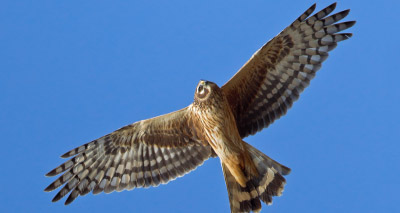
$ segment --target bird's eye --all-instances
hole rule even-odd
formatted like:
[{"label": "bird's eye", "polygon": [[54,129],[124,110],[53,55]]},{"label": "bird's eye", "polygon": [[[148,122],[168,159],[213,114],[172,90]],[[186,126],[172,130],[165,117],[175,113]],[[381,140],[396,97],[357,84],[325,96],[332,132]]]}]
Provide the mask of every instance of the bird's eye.
[{"label": "bird's eye", "polygon": [[203,85],[199,85],[198,89],[198,93],[202,93],[204,89]]}]

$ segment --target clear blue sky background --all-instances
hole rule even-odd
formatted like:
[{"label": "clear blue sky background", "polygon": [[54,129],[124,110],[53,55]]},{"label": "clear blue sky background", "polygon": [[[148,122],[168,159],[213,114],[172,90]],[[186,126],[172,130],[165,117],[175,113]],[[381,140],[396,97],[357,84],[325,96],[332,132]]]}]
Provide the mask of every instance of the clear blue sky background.
[{"label": "clear blue sky background", "polygon": [[[192,102],[195,87],[199,79],[207,79],[222,85],[242,66],[257,49],[287,26],[315,1],[295,1],[190,1],[184,0],[157,1],[5,1],[0,2],[0,99],[1,163],[0,206],[2,212],[108,212],[112,211],[141,212],[229,212],[229,204],[225,185],[218,158],[209,160],[192,173],[160,187],[80,197],[71,206],[64,206],[62,202],[50,203],[56,192],[46,193],[42,190],[55,179],[43,175],[64,161],[58,157],[70,149],[101,136],[127,124],[183,108]],[[348,20],[358,20],[357,24],[348,31],[354,33],[353,38],[340,44],[331,54],[314,80],[288,114],[260,133],[245,140],[280,162],[292,168],[283,197],[275,198],[272,206],[262,208],[266,212],[394,212],[399,211],[400,171],[400,131],[399,46],[400,20],[398,13],[399,1],[363,1],[350,0],[339,2],[337,11],[352,8]],[[318,1],[317,10],[321,9],[334,1]]]}]

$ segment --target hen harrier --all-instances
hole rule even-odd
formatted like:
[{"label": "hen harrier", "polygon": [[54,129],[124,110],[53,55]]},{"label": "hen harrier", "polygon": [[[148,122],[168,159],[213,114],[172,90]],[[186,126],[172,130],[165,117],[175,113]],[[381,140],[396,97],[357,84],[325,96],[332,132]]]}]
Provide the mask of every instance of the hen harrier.
[{"label": "hen harrier", "polygon": [[57,201],[70,192],[65,204],[69,204],[80,195],[85,195],[91,191],[95,194],[103,191],[107,193],[140,187],[157,186],[184,175],[197,167],[210,157],[220,157],[229,197],[231,212],[261,211],[261,201],[272,204],[272,196],[281,196],[285,183],[284,175],[290,174],[290,169],[273,160],[242,139],[261,130],[286,113],[320,68],[322,63],[328,56],[328,52],[334,49],[338,43],[351,37],[351,33],[337,33],[353,26],[355,21],[336,23],[348,15],[349,10],[344,11],[328,16],[336,7],[335,3],[310,17],[316,6],[312,6],[290,25],[256,52],[251,58],[222,88],[212,82],[201,80],[196,87],[193,103],[180,110],[153,118],[136,122],[74,149],[61,156],[63,158],[73,157],[48,173],[47,176],[54,176],[63,173],[60,177],[48,186],[45,191],[49,192],[65,184],[63,188],[54,196],[53,202]]}]

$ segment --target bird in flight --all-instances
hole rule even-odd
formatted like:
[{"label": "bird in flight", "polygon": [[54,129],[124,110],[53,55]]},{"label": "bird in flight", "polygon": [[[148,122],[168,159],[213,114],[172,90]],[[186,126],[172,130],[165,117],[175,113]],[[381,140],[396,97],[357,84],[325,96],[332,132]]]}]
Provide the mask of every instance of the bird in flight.
[{"label": "bird in flight", "polygon": [[247,136],[257,133],[285,114],[320,68],[322,63],[328,56],[328,52],[334,49],[338,43],[351,37],[352,33],[338,33],[353,26],[355,21],[336,23],[348,15],[349,9],[330,15],[336,6],[336,2],[311,16],[317,5],[313,5],[291,24],[257,51],[250,59],[222,88],[210,81],[202,80],[196,86],[193,103],[183,109],[153,118],[136,122],[74,149],[61,156],[61,158],[71,158],[45,175],[48,176],[61,175],[44,190],[48,193],[64,185],[54,198],[53,203],[70,193],[65,202],[66,206],[79,197],[92,191],[94,195],[103,192],[107,193],[142,187],[156,186],[164,184],[193,170],[210,157],[219,157],[226,183],[229,199],[231,212],[261,211],[261,201],[267,204],[272,204],[272,197],[281,195],[286,182],[283,176],[290,174],[290,169],[272,159],[243,140]]}]

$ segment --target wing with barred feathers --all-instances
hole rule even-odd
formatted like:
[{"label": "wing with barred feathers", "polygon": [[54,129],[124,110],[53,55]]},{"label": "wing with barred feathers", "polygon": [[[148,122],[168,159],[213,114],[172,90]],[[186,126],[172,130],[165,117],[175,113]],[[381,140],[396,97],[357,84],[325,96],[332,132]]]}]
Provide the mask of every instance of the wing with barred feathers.
[{"label": "wing with barred feathers", "polygon": [[190,117],[188,107],[178,111],[146,120],[140,121],[124,127],[114,132],[65,153],[62,158],[73,157],[51,171],[45,176],[54,176],[63,173],[60,177],[48,186],[44,191],[51,191],[63,185],[65,186],[54,196],[53,202],[58,201],[67,194],[71,192],[65,203],[66,205],[70,203],[79,195],[85,195],[92,190],[94,195],[103,191],[107,193],[140,187],[157,186],[162,183],[166,183],[193,170],[211,156],[215,155],[210,146],[201,141],[195,128],[196,124]]},{"label": "wing with barred feathers", "polygon": [[252,57],[222,88],[230,104],[235,117],[238,129],[242,138],[255,133],[261,130],[286,113],[293,103],[315,75],[320,68],[322,63],[328,56],[328,52],[335,48],[338,42],[348,39],[353,35],[349,33],[337,33],[343,30],[347,29],[354,25],[355,21],[336,23],[348,15],[349,9],[326,17],[336,8],[336,2],[310,17],[316,6],[315,4],[306,11],[294,22],[266,44],[252,56]]}]

